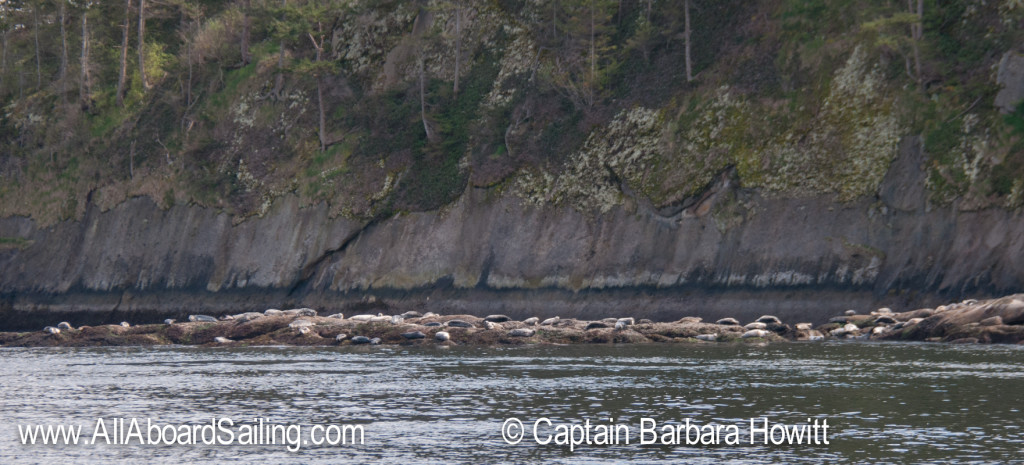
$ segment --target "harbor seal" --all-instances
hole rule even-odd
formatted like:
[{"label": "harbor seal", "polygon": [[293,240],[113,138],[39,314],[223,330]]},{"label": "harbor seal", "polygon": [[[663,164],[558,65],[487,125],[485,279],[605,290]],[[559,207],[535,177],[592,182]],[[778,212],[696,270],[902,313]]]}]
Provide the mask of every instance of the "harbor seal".
[{"label": "harbor seal", "polygon": [[419,331],[414,331],[401,334],[403,338],[411,340],[419,339],[423,339],[427,336],[423,332]]},{"label": "harbor seal", "polygon": [[189,322],[217,322],[218,320],[212,316],[204,315],[197,315],[193,314],[188,316]]},{"label": "harbor seal", "polygon": [[357,345],[365,344],[369,344],[371,341],[371,339],[365,336],[356,336],[351,339],[351,343]]},{"label": "harbor seal", "polygon": [[596,321],[588,324],[585,328],[585,330],[599,329],[608,328],[609,326],[608,324],[602,321]]},{"label": "harbor seal", "polygon": [[293,309],[285,311],[286,314],[294,314],[298,316],[313,317],[317,316],[317,311],[313,309],[309,308],[299,308],[297,309]]},{"label": "harbor seal", "polygon": [[513,337],[531,337],[535,334],[535,330],[527,328],[518,328],[512,330],[508,332],[508,336]]},{"label": "harbor seal", "polygon": [[494,315],[489,315],[484,318],[484,320],[494,323],[500,323],[507,322],[512,319],[506,315],[496,314]]},{"label": "harbor seal", "polygon": [[63,330],[68,330],[73,329],[71,325],[67,322],[60,322],[57,326],[58,329]]},{"label": "harbor seal", "polygon": [[454,319],[450,320],[445,325],[451,327],[472,328],[473,325],[463,320]]},{"label": "harbor seal", "polygon": [[890,316],[883,315],[878,317],[874,319],[874,324],[879,325],[887,325],[896,324],[898,320],[896,320]]},{"label": "harbor seal", "polygon": [[531,317],[524,320],[523,319],[523,324],[532,326],[537,324],[539,320],[539,318],[535,317]]},{"label": "harbor seal", "polygon": [[449,333],[445,331],[439,331],[434,335],[434,339],[440,342],[442,342],[449,341],[451,338]]},{"label": "harbor seal", "polygon": [[553,325],[559,322],[560,321],[560,317],[556,316],[555,317],[549,318],[545,320],[540,323],[541,326],[546,326]]},{"label": "harbor seal", "polygon": [[716,321],[716,324],[730,326],[740,326],[740,322],[737,319],[729,317],[731,318],[723,318]]},{"label": "harbor seal", "polygon": [[750,330],[763,330],[767,328],[767,324],[759,322],[753,322],[744,326],[745,329]]},{"label": "harbor seal", "polygon": [[47,327],[43,328],[43,332],[53,335],[60,334],[61,330],[58,328],[51,326],[45,326]]},{"label": "harbor seal", "polygon": [[700,340],[709,342],[713,342],[717,340],[718,335],[713,333],[709,334],[701,334],[696,336],[697,339]]},{"label": "harbor seal", "polygon": [[741,338],[745,339],[750,338],[763,338],[767,337],[771,333],[762,329],[753,329],[741,334]]},{"label": "harbor seal", "polygon": [[772,315],[763,315],[754,321],[767,324],[780,324],[782,323],[780,319]]},{"label": "harbor seal", "polygon": [[219,336],[214,338],[214,342],[215,342],[219,344],[226,344],[234,342],[234,341],[225,337],[221,337]]}]

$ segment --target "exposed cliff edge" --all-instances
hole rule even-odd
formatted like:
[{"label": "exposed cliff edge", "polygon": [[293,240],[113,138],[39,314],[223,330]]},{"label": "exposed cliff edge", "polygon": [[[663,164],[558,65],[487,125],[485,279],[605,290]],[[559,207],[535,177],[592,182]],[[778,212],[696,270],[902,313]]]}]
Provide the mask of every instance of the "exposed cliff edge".
[{"label": "exposed cliff edge", "polygon": [[569,207],[535,207],[500,188],[470,188],[454,203],[438,211],[403,214],[369,223],[330,217],[327,207],[300,208],[294,196],[276,202],[265,215],[233,225],[230,216],[199,206],[175,206],[163,211],[147,198],[135,198],[105,212],[91,205],[83,219],[38,229],[29,218],[0,219],[0,237],[15,238],[0,249],[1,326],[5,329],[34,328],[59,313],[79,324],[114,321],[131,314],[139,322],[196,312],[219,313],[302,305],[325,309],[378,306],[399,309],[436,309],[481,315],[498,311],[512,315],[613,316],[627,308],[636,316],[668,321],[681,315],[746,317],[767,312],[819,321],[847,308],[863,309],[882,303],[902,309],[950,298],[1018,293],[1024,281],[1024,214],[998,209],[975,211],[929,206],[923,184],[922,155],[915,138],[906,138],[876,197],[841,204],[825,197],[773,198],[743,187],[726,172],[704,193],[666,215],[630,200],[602,215],[588,217]]}]

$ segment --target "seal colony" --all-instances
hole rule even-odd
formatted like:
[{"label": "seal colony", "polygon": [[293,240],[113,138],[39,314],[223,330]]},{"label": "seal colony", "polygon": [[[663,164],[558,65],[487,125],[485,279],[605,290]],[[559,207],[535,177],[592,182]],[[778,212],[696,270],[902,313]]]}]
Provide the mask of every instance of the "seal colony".
[{"label": "seal colony", "polygon": [[697,317],[685,317],[673,322],[656,322],[628,317],[592,321],[554,317],[540,321],[536,316],[517,322],[504,315],[487,316],[422,314],[412,311],[398,315],[364,314],[347,317],[342,314],[319,316],[316,310],[306,308],[287,310],[269,309],[263,312],[248,312],[215,318],[207,315],[191,315],[186,323],[166,319],[163,324],[83,326],[79,327],[63,322],[31,332],[0,332],[0,346],[17,347],[59,346],[110,346],[175,344],[219,346],[277,345],[320,346],[399,344],[485,345],[543,343],[558,344],[581,343],[632,343],[677,342],[701,344],[729,342],[796,341],[819,341],[828,339],[895,340],[966,343],[1024,343],[1024,293],[1001,298],[983,301],[969,300],[957,303],[899,313],[883,308],[864,314],[850,310],[815,328],[811,323],[786,324],[775,316],[765,315],[744,325],[734,318],[724,318],[710,324]]}]

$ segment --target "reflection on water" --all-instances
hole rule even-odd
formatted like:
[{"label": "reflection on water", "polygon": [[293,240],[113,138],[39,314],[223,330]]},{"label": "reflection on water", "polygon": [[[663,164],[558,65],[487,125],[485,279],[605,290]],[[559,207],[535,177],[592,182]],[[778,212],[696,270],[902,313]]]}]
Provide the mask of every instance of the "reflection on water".
[{"label": "reflection on water", "polygon": [[[507,347],[259,348],[220,349],[188,348],[0,349],[0,386],[4,420],[0,430],[0,463],[174,463],[215,460],[222,463],[450,462],[469,463],[517,462],[580,463],[683,461],[690,463],[865,463],[980,463],[1024,461],[1024,347],[859,343],[756,345],[654,345]],[[360,446],[304,446],[297,453],[280,446],[208,446],[20,445],[16,424],[80,424],[87,437],[98,418],[150,418],[162,424],[208,423],[212,417],[229,417],[241,424],[257,417],[300,425],[363,424],[367,442]],[[503,442],[500,429],[505,418],[516,417],[527,423],[546,416],[555,424],[585,421],[630,425],[636,435],[642,416],[677,425],[688,418],[698,423],[749,424],[749,418],[763,416],[788,424],[805,423],[808,418],[827,418],[831,426],[828,446],[722,446],[712,447],[639,445],[635,436],[630,445],[565,447],[535,445],[529,438],[514,447]]]}]

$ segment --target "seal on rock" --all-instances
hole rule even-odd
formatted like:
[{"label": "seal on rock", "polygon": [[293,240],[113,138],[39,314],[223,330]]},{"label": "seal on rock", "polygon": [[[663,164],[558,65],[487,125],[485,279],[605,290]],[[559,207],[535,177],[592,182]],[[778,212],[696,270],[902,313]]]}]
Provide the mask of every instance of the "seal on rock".
[{"label": "seal on rock", "polygon": [[531,337],[535,334],[535,330],[527,328],[518,328],[512,330],[508,332],[508,336],[513,337]]},{"label": "seal on rock", "polygon": [[753,329],[741,334],[741,338],[745,339],[750,338],[763,338],[767,337],[771,333],[762,329]]},{"label": "seal on rock", "polygon": [[120,324],[121,327],[127,328],[131,326],[127,321],[122,321]]},{"label": "seal on rock", "polygon": [[763,330],[767,328],[767,324],[759,322],[753,322],[744,326],[745,329],[752,330]]},{"label": "seal on rock", "polygon": [[189,322],[217,322],[218,320],[212,316],[204,315],[197,315],[193,314],[188,316]]},{"label": "seal on rock", "polygon": [[876,318],[873,323],[877,325],[888,325],[895,324],[898,322],[890,316],[883,315]]},{"label": "seal on rock", "polygon": [[47,327],[43,328],[43,332],[45,332],[52,335],[60,334],[61,330],[58,328],[51,326],[45,326]]},{"label": "seal on rock", "polygon": [[423,332],[419,331],[414,331],[408,332],[401,334],[403,338],[411,340],[418,339],[423,339],[427,336]]},{"label": "seal on rock", "polygon": [[537,324],[539,320],[539,318],[535,317],[531,317],[524,320],[523,319],[523,324],[531,326]]},{"label": "seal on rock", "polygon": [[336,314],[328,315],[327,318],[338,319],[344,319],[344,314],[342,313],[334,313]]},{"label": "seal on rock", "polygon": [[176,323],[176,320],[174,319],[165,319],[164,322],[165,325],[172,325]]},{"label": "seal on rock", "polygon": [[737,319],[733,318],[723,318],[716,321],[716,324],[730,326],[740,326],[740,322]]},{"label": "seal on rock", "polygon": [[278,309],[268,309],[264,311],[264,315],[267,316],[275,316],[282,315],[284,312]]},{"label": "seal on rock", "polygon": [[404,318],[404,319],[419,318],[423,316],[423,314],[419,312],[415,311],[409,311],[402,313],[400,316]]},{"label": "seal on rock", "polygon": [[310,317],[318,315],[315,310],[307,308],[300,308],[296,309],[283,310],[283,314],[289,315],[300,316],[308,316]]},{"label": "seal on rock", "polygon": [[335,341],[339,341],[338,342],[342,341],[347,338],[347,334],[343,333],[340,333],[335,336]]},{"label": "seal on rock", "polygon": [[560,321],[560,317],[556,316],[551,318],[546,319],[539,324],[542,326],[554,325]]},{"label": "seal on rock", "polygon": [[371,339],[365,336],[356,336],[351,339],[351,343],[357,345],[365,344],[369,344],[371,341]]},{"label": "seal on rock", "polygon": [[434,339],[440,342],[442,342],[449,341],[451,338],[449,333],[445,331],[439,331],[434,335]]},{"label": "seal on rock", "polygon": [[700,340],[709,342],[713,342],[717,340],[718,335],[713,333],[711,334],[701,334],[696,336],[697,339]]},{"label": "seal on rock", "polygon": [[772,315],[763,315],[754,321],[767,324],[780,324],[782,323],[780,319]]},{"label": "seal on rock", "polygon": [[624,318],[620,318],[615,322],[618,323],[620,322],[627,326],[635,325],[635,321],[633,317],[626,317]]},{"label": "seal on rock", "polygon": [[496,314],[494,315],[489,315],[484,318],[485,321],[496,323],[500,323],[507,322],[512,319],[506,315]]},{"label": "seal on rock", "polygon": [[221,337],[219,336],[214,338],[214,342],[215,342],[219,344],[226,344],[234,342],[234,341],[225,337]]},{"label": "seal on rock", "polygon": [[585,328],[585,330],[598,329],[607,328],[610,326],[606,323],[601,321],[596,321],[588,324]]},{"label": "seal on rock", "polygon": [[454,319],[449,321],[445,324],[450,327],[471,328],[474,326],[464,320]]},{"label": "seal on rock", "polygon": [[423,324],[423,326],[432,327],[438,327],[443,326],[443,324],[439,322],[430,322]]}]

